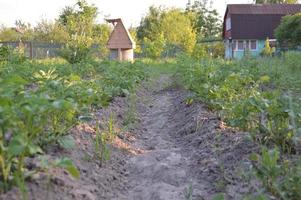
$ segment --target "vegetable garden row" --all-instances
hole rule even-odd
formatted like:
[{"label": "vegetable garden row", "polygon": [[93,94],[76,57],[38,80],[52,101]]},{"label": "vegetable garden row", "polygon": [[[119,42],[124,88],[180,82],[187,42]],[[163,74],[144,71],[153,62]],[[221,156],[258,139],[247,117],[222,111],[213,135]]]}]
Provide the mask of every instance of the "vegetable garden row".
[{"label": "vegetable garden row", "polygon": [[[300,61],[301,53],[289,52],[279,58],[254,58],[244,59],[240,61],[232,61],[205,59],[197,61],[185,56],[178,58],[178,76],[186,88],[195,92],[195,99],[199,99],[209,105],[210,108],[218,113],[228,126],[239,128],[241,130],[248,131],[254,142],[259,143],[262,147],[262,152],[255,152],[250,158],[252,161],[252,171],[267,191],[278,199],[301,199],[301,170],[300,149],[301,143],[300,86],[301,68]],[[263,195],[259,199],[266,199]]]},{"label": "vegetable garden row", "polygon": [[[27,61],[18,63],[4,62],[0,64],[0,184],[1,192],[9,190],[12,185],[16,185],[25,193],[25,179],[31,176],[35,169],[30,169],[25,164],[27,158],[42,154],[48,144],[68,145],[68,134],[75,125],[92,117],[91,113],[98,108],[107,106],[115,96],[123,96],[131,93],[136,86],[151,73],[160,73],[166,70],[176,71],[178,83],[193,91],[195,95],[193,99],[199,100],[205,103],[225,121],[227,125],[249,132],[253,141],[261,145],[262,150],[251,155],[252,167],[251,171],[263,185],[265,189],[259,199],[266,199],[263,194],[267,192],[279,199],[301,199],[301,167],[300,158],[301,114],[300,103],[301,93],[300,84],[301,76],[300,53],[289,52],[278,58],[248,58],[238,61],[227,61],[220,59],[203,58],[196,60],[186,55],[179,55],[175,62],[154,62],[150,60],[143,62],[138,61],[133,64],[129,63],[85,61],[77,64],[69,64],[62,60]],[[70,159],[66,158],[60,158],[49,163],[49,167],[64,167],[73,177],[79,177],[79,172]]]},{"label": "vegetable garden row", "polygon": [[[145,76],[140,63],[133,64],[127,63],[103,62],[87,61],[72,65],[60,60],[45,60],[43,61],[27,61],[23,63],[14,64],[5,62],[0,65],[0,180],[0,191],[6,191],[13,185],[17,185],[25,193],[25,179],[33,172],[24,164],[27,158],[42,154],[46,145],[53,144],[63,145],[68,142],[66,136],[71,128],[81,121],[91,118],[90,113],[95,109],[102,107],[107,106],[114,96],[123,95],[128,94]],[[79,173],[69,158],[60,158],[49,164],[53,167],[63,167],[73,176],[78,177]]]}]

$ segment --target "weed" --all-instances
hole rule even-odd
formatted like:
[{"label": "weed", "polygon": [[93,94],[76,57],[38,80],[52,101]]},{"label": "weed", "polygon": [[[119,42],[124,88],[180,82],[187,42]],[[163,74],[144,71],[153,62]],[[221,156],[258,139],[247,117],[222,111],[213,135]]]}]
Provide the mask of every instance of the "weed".
[{"label": "weed", "polygon": [[135,123],[137,117],[136,116],[136,107],[137,95],[135,94],[130,94],[128,98],[129,100],[129,104],[128,102],[129,107],[125,115],[124,122],[123,120],[123,125],[126,127],[130,126],[130,125]]},{"label": "weed", "polygon": [[186,188],[184,192],[185,198],[185,200],[192,200],[193,196],[193,188],[191,183],[188,187],[189,188]]},{"label": "weed", "polygon": [[101,167],[105,162],[105,161],[109,160],[110,156],[110,152],[109,150],[108,143],[110,139],[110,137],[108,133],[103,132],[101,133],[99,129],[99,125],[97,125],[96,131],[96,135],[94,141],[94,146],[96,158],[97,158],[101,161],[100,162]]}]

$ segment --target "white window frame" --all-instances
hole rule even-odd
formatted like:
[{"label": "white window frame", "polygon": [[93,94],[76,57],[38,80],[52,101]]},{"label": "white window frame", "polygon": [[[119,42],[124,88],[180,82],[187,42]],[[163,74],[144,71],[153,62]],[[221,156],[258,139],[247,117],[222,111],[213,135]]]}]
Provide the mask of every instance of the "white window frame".
[{"label": "white window frame", "polygon": [[[252,51],[257,51],[258,49],[258,40],[254,39],[250,40],[236,40],[234,42],[234,50],[237,51],[243,51],[247,50]],[[251,49],[251,41],[255,41],[256,43],[256,49]],[[238,45],[239,41],[243,41],[243,49],[238,49]],[[247,45],[247,41],[248,41],[248,47],[245,45]]]},{"label": "white window frame", "polygon": [[[244,49],[245,44],[245,40],[236,40],[236,46],[235,50],[238,51],[244,51],[245,47]],[[243,49],[240,49],[238,48],[239,44],[238,46],[239,42],[243,41],[241,42],[243,42]]]},{"label": "white window frame", "polygon": [[[254,40],[249,40],[249,50],[252,51],[257,51],[258,49],[258,40],[252,39]],[[251,45],[252,47],[251,42],[254,41],[255,41],[256,45],[256,48],[255,49],[251,49]]]},{"label": "white window frame", "polygon": [[230,17],[226,19],[226,31],[232,30],[231,29],[231,18]]}]

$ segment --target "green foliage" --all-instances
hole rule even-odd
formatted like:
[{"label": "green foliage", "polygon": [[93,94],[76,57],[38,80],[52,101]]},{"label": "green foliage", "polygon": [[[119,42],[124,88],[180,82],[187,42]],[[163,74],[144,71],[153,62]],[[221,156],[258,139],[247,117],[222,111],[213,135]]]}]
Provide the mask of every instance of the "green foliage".
[{"label": "green foliage", "polygon": [[109,39],[109,37],[111,33],[111,29],[109,25],[105,24],[97,24],[93,26],[93,35],[92,33],[93,42],[94,44],[98,44],[99,46],[99,50],[96,52],[93,53],[101,54],[97,57],[106,58],[109,52],[109,51],[106,47],[106,45]]},{"label": "green foliage", "polygon": [[[254,155],[250,157],[253,161],[253,167],[257,177],[261,182],[266,190],[277,198],[282,199],[300,199],[300,163],[295,161],[297,158],[287,162],[283,157],[288,154],[290,156],[295,153],[299,156],[298,150],[301,140],[301,133],[300,129],[301,123],[301,112],[299,104],[300,95],[299,84],[300,75],[298,59],[300,58],[300,53],[294,52],[288,52],[281,58],[276,58],[244,59],[240,61],[226,61],[218,59],[211,59],[201,58],[198,62],[185,55],[178,57],[177,61],[178,71],[178,78],[181,80],[185,87],[195,92],[197,98],[209,105],[210,108],[216,111],[228,125],[250,132],[255,141],[268,146],[276,146],[276,149],[270,150],[263,148],[261,155]],[[249,197],[249,199],[268,199],[263,195]]]},{"label": "green foliage", "polygon": [[166,11],[162,18],[161,26],[162,28],[162,32],[166,41],[167,44],[171,44],[178,45],[187,53],[192,53],[194,47],[196,42],[196,35],[191,24],[190,20],[185,13],[184,14],[181,10],[175,9],[171,9],[167,11]]},{"label": "green foliage", "polygon": [[265,44],[264,48],[261,53],[262,56],[273,56],[271,55],[275,52],[275,48],[271,48],[270,45],[269,38],[267,38],[265,42]]},{"label": "green foliage", "polygon": [[0,46],[0,62],[3,61],[7,61],[9,59],[10,51],[9,47],[7,46]]},{"label": "green foliage", "polygon": [[277,27],[275,31],[275,35],[277,39],[281,46],[286,46],[290,48],[296,48],[296,47],[301,45],[301,13],[299,13],[291,16],[287,16],[283,17],[281,22],[279,26]]},{"label": "green foliage", "polygon": [[153,58],[153,59],[160,58],[163,51],[164,51],[165,43],[164,35],[162,33],[155,38],[157,39],[151,40],[147,38],[144,38],[143,42],[144,46],[144,51],[146,55],[146,57]]},{"label": "green foliage", "polygon": [[137,38],[142,41],[145,47],[144,50],[147,55],[153,58],[158,58],[164,50],[167,50],[167,48],[172,46],[177,47],[183,51],[190,54],[192,53],[196,42],[196,35],[191,23],[190,17],[183,11],[179,9],[171,8],[173,9],[165,9],[154,7],[150,7],[149,12],[146,17],[142,19],[138,28],[137,33]]},{"label": "green foliage", "polygon": [[277,149],[269,150],[265,149],[267,148],[263,148],[262,151],[261,156],[256,155],[258,154],[254,154],[251,156],[251,160],[256,161],[258,165],[254,164],[253,166],[256,172],[257,177],[261,180],[264,187],[271,192],[275,194],[276,191],[273,189],[277,186],[275,184],[276,182],[278,177],[281,175],[282,171],[281,167],[278,162],[279,162],[280,157],[280,153]]},{"label": "green foliage", "polygon": [[204,44],[196,44],[194,48],[194,50],[192,54],[192,56],[194,59],[198,59],[199,60],[203,58],[205,58],[209,56],[208,51],[207,53],[206,48]]},{"label": "green foliage", "polygon": [[220,17],[216,9],[210,9],[208,5],[208,1],[206,0],[198,0],[200,1],[196,1],[191,5],[187,5],[186,11],[188,15],[189,15],[194,28],[197,34],[197,37],[198,41],[205,39],[207,39],[212,38],[212,39],[221,37],[222,29],[222,23],[220,19]]},{"label": "green foliage", "polygon": [[[13,183],[23,183],[26,177],[22,176],[28,171],[24,165],[25,158],[42,154],[45,146],[54,143],[59,144],[65,148],[73,148],[74,142],[70,136],[66,136],[71,128],[82,120],[92,112],[92,108],[95,108],[108,105],[111,99],[116,96],[131,92],[135,85],[139,83],[145,76],[142,63],[133,64],[129,63],[114,63],[104,62],[100,64],[93,61],[71,65],[64,62],[51,61],[36,61],[26,62],[18,65],[7,62],[0,64],[0,173],[0,191],[7,190]],[[78,173],[68,160],[56,162],[56,166],[65,168],[72,175],[78,178]],[[110,120],[108,128],[109,132],[113,135],[113,122]]]},{"label": "green foliage", "polygon": [[88,58],[90,52],[90,48],[93,43],[92,35],[93,37],[93,27],[97,14],[97,8],[93,5],[89,6],[85,0],[77,0],[77,8],[66,7],[61,14],[59,20],[60,24],[65,28],[69,35],[69,39],[66,43],[66,47],[62,50],[61,55],[64,58],[70,63],[78,63],[83,60]]},{"label": "green foliage", "polygon": [[63,159],[58,159],[53,163],[53,167],[59,167],[65,169],[72,177],[76,178],[80,178],[80,173],[77,168],[69,158],[61,158]]},{"label": "green foliage", "polygon": [[33,36],[33,40],[35,41],[53,43],[59,43],[63,44],[64,43],[69,39],[69,35],[66,29],[64,29],[64,27],[59,24],[61,23],[48,21],[45,19],[41,19],[34,28]]},{"label": "green foliage", "polygon": [[262,148],[261,155],[253,154],[250,158],[253,162],[252,166],[257,178],[259,179],[267,191],[271,193],[278,198],[283,200],[290,199],[296,200],[301,198],[300,185],[301,187],[301,162],[293,163],[289,161],[285,160],[281,161],[280,157],[280,153],[278,149],[267,150],[266,148]]},{"label": "green foliage", "polygon": [[18,19],[15,23],[15,28],[8,27],[2,26],[0,29],[0,41],[3,42],[8,42],[13,41],[17,42],[22,41],[28,41],[32,39],[33,35],[33,30],[30,24],[28,23],[24,23],[23,21],[19,20]]},{"label": "green foliage", "polygon": [[0,62],[2,61],[6,61],[14,64],[18,64],[23,63],[26,59],[24,51],[24,45],[23,47],[22,43],[19,43],[19,47],[13,49],[8,46],[1,46],[0,49]]},{"label": "green foliage", "polygon": [[219,110],[222,117],[230,126],[238,127],[244,130],[250,131],[257,138],[264,143],[273,143],[279,146],[284,151],[292,152],[295,147],[293,140],[296,131],[300,125],[298,115],[295,110],[295,106],[289,101],[290,95],[282,95],[279,90],[262,90],[262,88],[269,88],[271,83],[268,75],[259,72],[260,67],[258,62],[248,64],[245,60],[241,62],[237,61],[232,63],[226,62],[222,60],[214,60],[202,59],[201,62],[196,62],[186,57],[181,57],[178,61],[178,66],[179,72],[186,87],[196,92],[196,94],[214,110]]},{"label": "green foliage", "polygon": [[165,12],[164,8],[151,6],[149,9],[148,13],[145,17],[141,19],[140,25],[137,29],[137,37],[139,41],[143,41],[145,37],[146,38],[150,40],[152,40],[156,39],[156,36],[160,35],[162,31],[161,22],[163,15]]},{"label": "green foliage", "polygon": [[114,138],[116,137],[116,133],[114,129],[114,125],[113,114],[111,114],[109,119],[107,123],[107,128],[104,132],[100,132],[100,124],[97,124],[96,130],[96,134],[94,140],[94,145],[95,155],[100,161],[100,165],[102,166],[106,161],[110,159],[110,153],[109,144],[113,142]]},{"label": "green foliage", "polygon": [[208,45],[209,52],[211,52],[212,57],[215,58],[224,58],[225,51],[225,47],[223,42],[216,42],[211,45]]}]

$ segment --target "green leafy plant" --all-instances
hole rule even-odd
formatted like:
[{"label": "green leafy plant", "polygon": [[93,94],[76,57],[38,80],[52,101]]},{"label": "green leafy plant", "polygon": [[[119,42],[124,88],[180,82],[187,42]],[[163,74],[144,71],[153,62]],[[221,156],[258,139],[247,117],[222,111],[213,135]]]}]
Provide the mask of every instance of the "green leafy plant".
[{"label": "green leafy plant", "polygon": [[99,127],[99,123],[96,128],[96,134],[94,140],[94,145],[95,153],[96,157],[100,160],[100,165],[102,165],[106,162],[105,161],[109,160],[110,156],[110,151],[108,145],[108,144],[110,141],[110,136],[109,134],[104,132],[100,132]]},{"label": "green leafy plant", "polygon": [[[8,191],[13,185],[18,185],[24,192],[27,170],[24,161],[29,157],[33,157],[44,153],[43,150],[47,145],[58,144],[65,148],[72,148],[74,145],[74,140],[69,134],[71,129],[77,124],[82,122],[94,109],[108,105],[111,100],[116,96],[124,96],[125,93],[130,93],[139,82],[145,78],[145,74],[143,70],[143,63],[134,64],[126,63],[110,63],[106,62],[100,63],[91,60],[77,65],[72,65],[60,60],[54,61],[33,61],[35,60],[16,65],[9,62],[4,62],[0,64],[0,162],[0,192]],[[114,131],[113,119],[111,118],[108,123],[108,133],[102,134],[99,140],[99,146],[104,149],[102,157],[107,159],[108,155],[107,143],[117,134]],[[70,163],[65,160],[64,162],[58,162],[57,164],[66,168]],[[70,172],[76,175],[72,167],[67,167],[74,172]]]},{"label": "green leafy plant", "polygon": [[271,55],[275,52],[275,48],[272,48],[270,45],[269,38],[267,38],[265,42],[265,44],[264,48],[261,53],[262,56],[273,56]]}]

